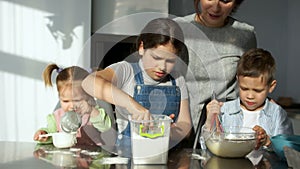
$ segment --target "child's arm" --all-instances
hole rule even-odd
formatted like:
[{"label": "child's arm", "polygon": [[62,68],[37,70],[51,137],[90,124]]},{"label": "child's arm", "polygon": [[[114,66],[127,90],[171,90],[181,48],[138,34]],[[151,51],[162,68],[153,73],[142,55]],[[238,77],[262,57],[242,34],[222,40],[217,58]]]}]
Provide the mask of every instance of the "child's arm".
[{"label": "child's arm", "polygon": [[111,128],[112,122],[112,121],[109,116],[105,111],[104,109],[97,106],[93,109],[93,110],[90,117],[90,121],[92,124],[98,131],[103,132]]},{"label": "child's arm", "polygon": [[210,130],[212,129],[214,123],[216,122],[216,125],[219,126],[220,126],[220,121],[216,118],[218,117],[220,113],[221,107],[223,104],[223,102],[219,102],[215,99],[211,101],[207,104],[206,108],[207,112],[207,116],[205,124],[205,127]]},{"label": "child's arm", "polygon": [[55,114],[49,114],[47,117],[47,128],[41,128],[34,134],[34,138],[33,139],[39,143],[41,144],[45,144],[52,143],[52,138],[46,137],[39,137],[39,135],[44,134],[50,133],[54,133],[57,132],[56,121],[54,115]]},{"label": "child's arm", "polygon": [[115,71],[111,68],[106,68],[106,69],[92,73],[88,77],[83,80],[82,85],[83,89],[89,94],[99,99],[118,106],[126,108],[131,114],[132,115],[132,119],[143,120],[149,120],[151,115],[149,111],[137,102],[129,95],[120,89],[111,82],[116,81],[117,81]]},{"label": "child's arm", "polygon": [[180,106],[180,110],[178,118],[176,122],[172,124],[171,133],[171,139],[176,140],[180,140],[185,137],[187,137],[190,133],[190,131],[192,127],[190,114],[189,109],[189,104],[188,99],[184,99],[186,100],[181,100]]}]

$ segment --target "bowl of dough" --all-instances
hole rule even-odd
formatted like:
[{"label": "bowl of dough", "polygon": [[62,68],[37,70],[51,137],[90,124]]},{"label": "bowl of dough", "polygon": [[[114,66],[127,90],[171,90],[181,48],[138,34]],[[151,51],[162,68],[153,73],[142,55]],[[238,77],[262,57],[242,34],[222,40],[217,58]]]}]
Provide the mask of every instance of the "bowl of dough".
[{"label": "bowl of dough", "polygon": [[204,127],[202,129],[202,135],[205,141],[206,146],[210,152],[217,156],[221,157],[232,158],[239,158],[244,157],[249,153],[255,148],[256,140],[256,132],[252,130],[252,128],[243,127],[235,126],[222,126],[222,131],[217,131],[216,129],[210,130]]}]

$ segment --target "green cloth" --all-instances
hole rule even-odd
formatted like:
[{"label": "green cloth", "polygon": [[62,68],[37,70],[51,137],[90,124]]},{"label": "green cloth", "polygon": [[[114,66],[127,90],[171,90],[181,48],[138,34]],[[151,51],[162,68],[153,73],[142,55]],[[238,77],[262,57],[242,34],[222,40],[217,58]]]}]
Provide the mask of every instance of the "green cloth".
[{"label": "green cloth", "polygon": [[99,111],[99,115],[95,117],[90,117],[89,121],[91,122],[93,126],[101,132],[103,132],[111,128],[112,125],[112,121],[109,116],[105,111],[104,109],[99,107],[99,106],[94,107]]}]

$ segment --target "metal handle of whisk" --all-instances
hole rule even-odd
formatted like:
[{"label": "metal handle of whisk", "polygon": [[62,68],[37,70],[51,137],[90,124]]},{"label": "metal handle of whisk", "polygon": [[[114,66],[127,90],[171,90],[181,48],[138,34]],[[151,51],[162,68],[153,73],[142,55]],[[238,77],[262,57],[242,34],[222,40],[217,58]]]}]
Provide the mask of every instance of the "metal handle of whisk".
[{"label": "metal handle of whisk", "polygon": [[[216,127],[219,128],[220,131],[223,132],[223,128],[221,124],[220,116],[218,114],[215,118]],[[216,94],[214,90],[211,97],[211,101],[212,100],[216,99]],[[217,125],[218,123],[218,127]]]}]

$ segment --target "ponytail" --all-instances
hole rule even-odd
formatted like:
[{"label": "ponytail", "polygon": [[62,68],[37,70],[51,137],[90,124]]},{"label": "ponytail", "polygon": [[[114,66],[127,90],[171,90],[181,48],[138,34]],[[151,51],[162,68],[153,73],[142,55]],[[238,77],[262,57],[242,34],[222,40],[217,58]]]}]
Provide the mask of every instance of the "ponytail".
[{"label": "ponytail", "polygon": [[52,88],[52,82],[51,77],[53,70],[54,70],[56,69],[58,73],[60,72],[61,68],[60,68],[55,64],[51,64],[49,65],[48,65],[45,69],[43,73],[43,77],[45,85],[46,86],[51,86]]}]

